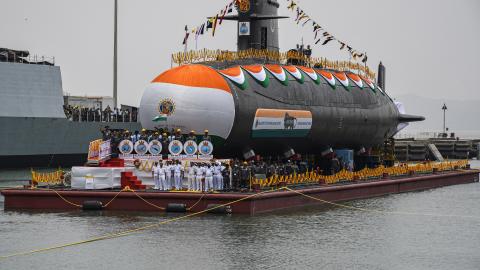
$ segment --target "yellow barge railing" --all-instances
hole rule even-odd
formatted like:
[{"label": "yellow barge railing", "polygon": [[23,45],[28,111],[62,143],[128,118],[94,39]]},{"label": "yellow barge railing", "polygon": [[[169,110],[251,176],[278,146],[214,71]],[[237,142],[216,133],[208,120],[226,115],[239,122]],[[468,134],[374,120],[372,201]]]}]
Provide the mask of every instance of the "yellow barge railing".
[{"label": "yellow barge railing", "polygon": [[397,166],[389,167],[380,166],[376,168],[365,168],[359,171],[353,172],[343,170],[333,175],[322,175],[313,171],[300,174],[296,174],[296,173],[284,176],[274,175],[265,179],[257,179],[253,178],[251,181],[251,185],[259,185],[260,188],[264,188],[273,187],[282,184],[290,185],[301,184],[315,184],[322,180],[323,180],[325,184],[335,184],[341,182],[358,181],[374,179],[379,179],[386,175],[394,177],[401,176],[405,176],[411,174],[427,174],[432,173],[435,171],[450,171],[456,169],[465,169],[468,164],[468,160],[461,160],[457,161],[449,161],[436,163],[432,162],[413,164],[402,164]]},{"label": "yellow barge railing", "polygon": [[63,182],[65,172],[61,169],[59,169],[53,172],[41,172],[35,171],[31,168],[32,180],[32,184],[35,185],[42,183],[50,185],[62,184]]}]

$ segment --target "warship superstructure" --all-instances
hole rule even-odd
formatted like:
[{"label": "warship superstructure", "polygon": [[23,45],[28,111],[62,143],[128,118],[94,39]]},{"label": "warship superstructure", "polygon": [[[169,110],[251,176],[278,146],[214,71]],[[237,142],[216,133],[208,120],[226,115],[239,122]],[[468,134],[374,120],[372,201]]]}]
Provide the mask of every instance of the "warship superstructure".
[{"label": "warship superstructure", "polygon": [[28,52],[18,53],[9,49],[10,54],[15,53],[15,61],[11,58],[6,57],[0,61],[0,134],[2,145],[0,149],[0,166],[4,168],[37,166],[44,167],[54,167],[81,164],[86,160],[89,142],[101,137],[100,128],[107,126],[113,128],[135,130],[141,129],[140,123],[92,122],[77,122],[68,120],[63,110],[64,102],[60,67],[43,61],[32,63],[27,61],[19,60],[21,56],[27,56]]}]

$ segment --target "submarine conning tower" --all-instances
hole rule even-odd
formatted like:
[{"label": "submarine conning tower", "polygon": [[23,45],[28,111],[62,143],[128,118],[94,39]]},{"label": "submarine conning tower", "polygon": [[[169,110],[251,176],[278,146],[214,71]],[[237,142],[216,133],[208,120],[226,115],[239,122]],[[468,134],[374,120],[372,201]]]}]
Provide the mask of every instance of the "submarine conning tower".
[{"label": "submarine conning tower", "polygon": [[278,19],[289,18],[286,16],[278,16],[278,9],[280,5],[276,0],[243,0],[237,5],[238,15],[226,16],[223,20],[232,20],[238,22],[237,35],[237,50],[240,51],[250,49],[265,49],[271,51],[279,51],[278,24]]}]

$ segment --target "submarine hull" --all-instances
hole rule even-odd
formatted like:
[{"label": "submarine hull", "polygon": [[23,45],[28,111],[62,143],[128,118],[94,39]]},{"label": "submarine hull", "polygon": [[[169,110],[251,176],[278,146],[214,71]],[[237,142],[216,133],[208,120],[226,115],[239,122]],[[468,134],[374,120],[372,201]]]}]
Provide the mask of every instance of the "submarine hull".
[{"label": "submarine hull", "polygon": [[[140,117],[143,127],[150,128],[158,127],[181,128],[184,134],[193,129],[199,134],[206,128],[214,138],[214,154],[220,156],[241,156],[242,152],[252,148],[257,154],[281,154],[291,147],[295,152],[318,154],[328,147],[357,149],[381,144],[396,133],[400,114],[391,98],[367,79],[363,78],[359,87],[351,77],[359,80],[359,76],[345,72],[337,72],[328,70],[289,66],[270,66],[270,69],[261,65],[245,66],[236,66],[223,70],[218,70],[202,65],[186,65],[175,68],[160,75],[151,83],[155,86],[146,89],[140,108]],[[163,111],[168,114],[166,122],[157,123],[151,120]],[[165,100],[175,104],[173,108],[165,110]],[[279,78],[278,74],[269,70],[273,69],[284,74]]]}]

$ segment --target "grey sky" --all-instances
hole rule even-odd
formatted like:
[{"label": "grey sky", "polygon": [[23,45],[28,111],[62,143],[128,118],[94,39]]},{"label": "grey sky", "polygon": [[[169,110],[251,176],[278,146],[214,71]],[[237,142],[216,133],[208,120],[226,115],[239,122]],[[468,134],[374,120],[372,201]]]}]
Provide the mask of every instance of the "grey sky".
[{"label": "grey sky", "polygon": [[[381,59],[387,67],[387,90],[393,97],[409,94],[439,98],[480,99],[480,94],[476,81],[480,72],[480,0],[437,1],[433,0],[406,0],[396,1],[374,0],[342,0],[338,1],[304,0],[298,2],[312,18],[338,38],[347,42],[358,50],[368,52],[370,67],[375,69]],[[112,95],[112,78],[113,0],[1,0],[0,33],[0,47],[25,49],[37,54],[56,57],[56,62],[62,69],[64,91],[74,95]],[[228,1],[186,0],[171,1],[159,0],[119,0],[119,103],[138,106],[145,85],[158,74],[170,67],[170,53],[184,49],[181,44],[184,25],[195,26],[201,24],[207,16],[214,15],[222,9]],[[283,50],[291,48],[303,38],[306,44],[314,44],[311,26],[300,27],[291,18],[280,21],[280,44]],[[214,38],[209,35],[199,37],[198,48],[218,48],[234,50],[236,46],[236,23],[224,22],[219,28]],[[334,60],[348,60],[348,54],[338,50],[338,45],[332,42],[324,46],[313,46],[315,56],[325,56]],[[294,16],[286,7],[287,0],[278,0],[281,6],[278,12],[282,15]],[[416,108],[406,108],[410,112],[414,112]],[[193,48],[195,44],[191,42],[188,47]]]}]

